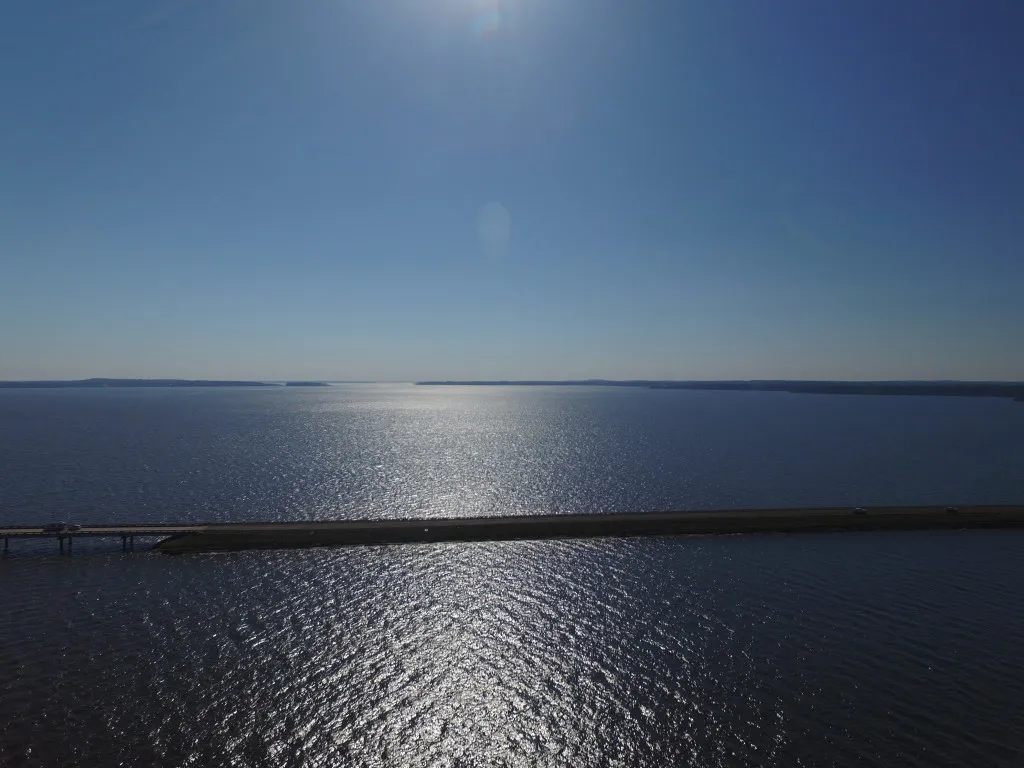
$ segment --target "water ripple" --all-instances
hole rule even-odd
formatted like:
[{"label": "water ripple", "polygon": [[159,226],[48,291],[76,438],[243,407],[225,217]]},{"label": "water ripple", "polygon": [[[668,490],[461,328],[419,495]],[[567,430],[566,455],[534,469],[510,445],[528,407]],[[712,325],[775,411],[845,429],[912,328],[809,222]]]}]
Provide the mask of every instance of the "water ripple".
[{"label": "water ripple", "polygon": [[14,559],[2,564],[9,623],[20,631],[0,634],[0,745],[13,764],[116,763],[127,765],[667,765],[1020,765],[1019,692],[1024,686],[1024,671],[1014,656],[1024,637],[1017,599],[1024,582],[1020,566],[1024,534],[972,532],[424,545],[175,558]]}]

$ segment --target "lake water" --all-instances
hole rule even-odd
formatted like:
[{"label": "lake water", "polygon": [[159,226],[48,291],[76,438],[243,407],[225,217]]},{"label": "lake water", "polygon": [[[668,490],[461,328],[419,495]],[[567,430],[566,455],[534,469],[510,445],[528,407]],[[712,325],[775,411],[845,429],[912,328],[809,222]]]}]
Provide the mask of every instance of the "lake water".
[{"label": "lake water", "polygon": [[[974,531],[444,544],[170,557],[119,552],[120,542],[78,541],[73,558],[57,557],[52,543],[15,542],[0,567],[0,765],[304,765],[529,766],[1024,765],[1024,610],[1024,531]],[[1007,401],[568,388],[424,388],[396,384],[298,390],[53,390],[0,392],[0,523],[437,516],[829,504],[1020,503],[1024,497],[1024,405]]]}]

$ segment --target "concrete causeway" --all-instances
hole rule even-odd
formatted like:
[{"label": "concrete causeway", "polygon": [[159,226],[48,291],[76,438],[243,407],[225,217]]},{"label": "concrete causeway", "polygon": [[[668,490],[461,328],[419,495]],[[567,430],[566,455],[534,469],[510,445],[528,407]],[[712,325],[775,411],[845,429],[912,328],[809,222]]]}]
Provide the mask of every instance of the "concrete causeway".
[{"label": "concrete causeway", "polygon": [[727,510],[486,517],[220,523],[84,525],[77,529],[47,530],[42,526],[0,527],[6,552],[11,539],[44,537],[57,540],[62,552],[78,537],[121,537],[123,549],[134,548],[134,537],[162,537],[153,550],[169,554],[219,551],[424,542],[609,537],[692,534],[789,533],[808,532],[996,528],[1024,527],[1024,505],[999,506],[904,506],[857,508],[739,509]]}]

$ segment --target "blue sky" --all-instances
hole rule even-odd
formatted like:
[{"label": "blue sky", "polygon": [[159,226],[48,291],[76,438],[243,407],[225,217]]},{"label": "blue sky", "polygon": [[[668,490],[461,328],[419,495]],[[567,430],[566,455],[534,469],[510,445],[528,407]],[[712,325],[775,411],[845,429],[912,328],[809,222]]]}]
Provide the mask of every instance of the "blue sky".
[{"label": "blue sky", "polygon": [[1024,45],[1024,3],[935,0],[665,0],[293,0],[9,0],[0,11],[0,379],[135,376],[362,379],[477,378],[1024,378]]}]

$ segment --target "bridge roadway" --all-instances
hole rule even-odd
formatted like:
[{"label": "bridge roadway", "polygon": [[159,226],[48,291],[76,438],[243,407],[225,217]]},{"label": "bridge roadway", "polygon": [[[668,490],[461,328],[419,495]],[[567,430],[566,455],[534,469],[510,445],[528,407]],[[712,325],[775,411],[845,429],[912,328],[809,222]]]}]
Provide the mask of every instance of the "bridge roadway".
[{"label": "bridge roadway", "polygon": [[67,542],[67,554],[71,553],[73,539],[77,537],[121,537],[123,550],[134,550],[134,536],[166,537],[191,533],[200,533],[207,526],[184,524],[102,524],[100,525],[83,525],[74,530],[66,529],[58,531],[46,530],[46,526],[8,526],[0,527],[0,536],[3,540],[3,554],[10,552],[10,539],[41,538],[56,539],[61,553],[65,553],[65,542]]},{"label": "bridge roadway", "polygon": [[28,538],[33,537],[53,538],[75,536],[165,536],[183,533],[201,532],[208,526],[200,524],[104,524],[102,525],[83,525],[79,530],[48,531],[42,526],[12,526],[0,527],[0,537]]},{"label": "bridge roadway", "polygon": [[0,526],[6,552],[11,538],[57,538],[62,552],[77,537],[121,537],[123,549],[134,548],[134,537],[161,537],[155,549],[168,553],[414,542],[563,538],[652,535],[774,532],[779,533],[849,530],[896,530],[1024,527],[1024,505],[1007,506],[907,507],[760,509],[487,517],[216,523],[117,524],[83,525],[79,530],[48,531],[42,526]]}]

